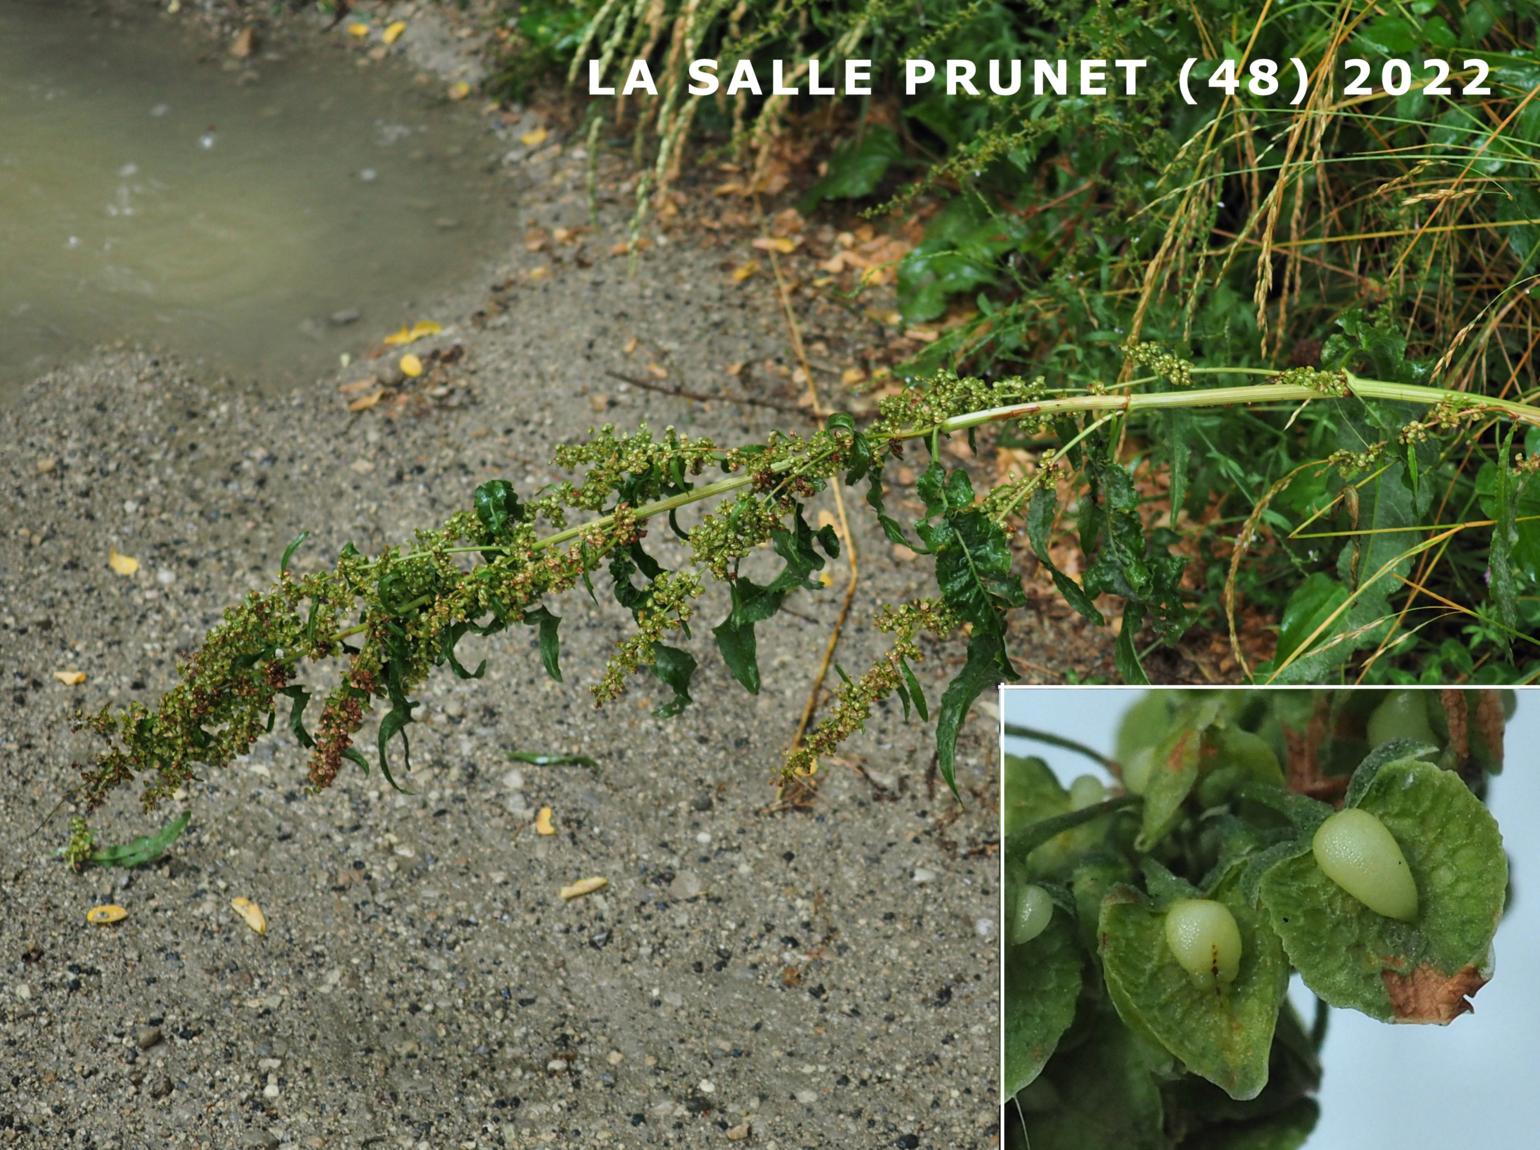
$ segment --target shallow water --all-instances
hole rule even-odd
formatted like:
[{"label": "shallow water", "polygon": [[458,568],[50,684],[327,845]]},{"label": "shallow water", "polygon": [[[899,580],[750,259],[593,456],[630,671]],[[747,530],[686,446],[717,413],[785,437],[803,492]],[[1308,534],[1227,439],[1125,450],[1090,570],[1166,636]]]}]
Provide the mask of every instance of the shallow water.
[{"label": "shallow water", "polygon": [[444,99],[445,83],[417,84],[411,71],[389,60],[360,68],[357,55],[312,42],[308,30],[240,62],[181,20],[45,0],[0,0],[0,398],[56,361],[103,343],[126,339],[201,360],[214,370],[279,388],[312,376],[403,323],[428,318],[419,307],[475,266],[496,238],[501,196],[492,167],[492,142],[472,110]]}]

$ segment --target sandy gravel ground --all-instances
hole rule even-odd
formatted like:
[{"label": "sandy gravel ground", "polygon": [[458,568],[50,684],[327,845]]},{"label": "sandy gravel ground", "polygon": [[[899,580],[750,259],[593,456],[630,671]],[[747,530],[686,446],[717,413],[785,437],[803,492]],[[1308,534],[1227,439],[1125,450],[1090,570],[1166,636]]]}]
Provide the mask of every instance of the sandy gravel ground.
[{"label": "sandy gravel ground", "polygon": [[[480,641],[487,679],[430,684],[414,735],[410,797],[352,771],[324,797],[304,795],[302,752],[281,736],[192,794],[193,823],[170,857],[142,871],[69,874],[55,859],[63,817],[38,830],[90,745],[65,725],[73,707],[154,698],[227,601],[272,576],[285,540],[312,531],[299,563],[322,563],[349,539],[367,551],[464,505],[474,483],[502,474],[526,491],[552,479],[548,451],[596,422],[674,424],[727,440],[763,436],[776,413],[730,401],[705,404],[633,388],[605,374],[656,361],[676,384],[717,395],[796,397],[774,365],[791,361],[772,286],[733,286],[721,250],[679,234],[631,262],[608,253],[624,233],[630,192],[604,193],[597,227],[579,242],[530,253],[519,239],[527,227],[590,227],[582,149],[560,139],[504,174],[514,219],[509,238],[457,297],[423,302],[445,330],[416,349],[448,357],[409,403],[350,413],[336,388],[376,369],[356,366],[285,397],[210,378],[156,350],[108,350],[40,379],[0,412],[0,787],[0,1147],[542,1147],[549,1146],[968,1147],[994,1144],[997,989],[994,743],[987,715],[966,732],[959,771],[963,805],[927,787],[930,730],[886,712],[850,748],[872,778],[833,766],[811,813],[771,814],[768,780],[800,709],[845,577],[763,635],[764,693],[748,697],[705,648],[692,708],[676,720],[653,719],[649,687],[597,712],[585,688],[621,631],[618,609],[565,602],[565,686],[546,680],[525,634]],[[854,669],[881,650],[869,623],[875,603],[928,591],[921,565],[871,562],[839,658]],[[104,838],[124,839],[153,825],[126,799],[100,820]],[[586,753],[601,769],[516,765],[508,750]],[[229,908],[235,895],[257,899],[271,927],[259,938]],[[557,889],[590,874],[610,880],[604,892],[565,905]],[[129,917],[111,928],[87,927],[87,907],[119,902]],[[557,835],[537,837],[531,819],[541,805],[553,807]],[[141,561],[131,578],[108,569],[112,547]],[[947,671],[932,659],[923,671],[934,699]],[[865,553],[884,557],[887,545],[862,527]],[[68,667],[89,675],[73,688],[52,677]]]}]

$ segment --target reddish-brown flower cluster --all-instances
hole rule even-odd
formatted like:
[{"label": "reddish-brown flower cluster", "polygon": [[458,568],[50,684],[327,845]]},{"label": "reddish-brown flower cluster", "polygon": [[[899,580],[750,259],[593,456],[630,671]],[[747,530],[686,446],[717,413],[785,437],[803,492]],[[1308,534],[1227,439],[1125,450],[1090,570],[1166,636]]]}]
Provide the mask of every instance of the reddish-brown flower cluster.
[{"label": "reddish-brown flower cluster", "polygon": [[363,723],[364,709],[360,696],[351,692],[329,699],[323,711],[315,745],[308,764],[308,772],[312,786],[318,790],[330,787],[340,771],[345,754],[352,744],[352,737]]}]

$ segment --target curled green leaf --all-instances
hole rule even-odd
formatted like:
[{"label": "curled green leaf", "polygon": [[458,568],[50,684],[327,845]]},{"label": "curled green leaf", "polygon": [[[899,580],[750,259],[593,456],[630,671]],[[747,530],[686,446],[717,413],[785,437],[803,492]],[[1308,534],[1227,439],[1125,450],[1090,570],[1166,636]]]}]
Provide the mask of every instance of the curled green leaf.
[{"label": "curled green leaf", "polygon": [[1291,960],[1312,990],[1330,1005],[1353,1008],[1387,1021],[1448,1023],[1471,1008],[1466,999],[1487,982],[1490,947],[1503,908],[1508,865],[1495,819],[1455,773],[1415,759],[1382,764],[1366,787],[1350,789],[1350,806],[1374,814],[1400,846],[1419,897],[1416,919],[1406,923],[1375,912],[1333,881],[1319,866],[1306,838],[1300,840],[1296,853],[1272,866],[1261,879],[1259,894]]}]

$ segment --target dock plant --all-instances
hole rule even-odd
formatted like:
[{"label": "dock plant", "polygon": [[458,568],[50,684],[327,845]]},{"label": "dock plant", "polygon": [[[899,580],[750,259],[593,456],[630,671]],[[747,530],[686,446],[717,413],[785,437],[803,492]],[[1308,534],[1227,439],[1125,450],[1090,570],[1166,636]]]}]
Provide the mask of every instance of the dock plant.
[{"label": "dock plant", "polygon": [[[1403,715],[1415,710],[1419,734],[1388,734],[1374,716],[1392,693],[1373,689],[1149,691],[1121,717],[1107,799],[1081,808],[1043,758],[1006,753],[1003,764],[1005,883],[1003,1145],[1018,1150],[1264,1146],[1287,1150],[1304,1145],[1319,1115],[1320,1054],[1331,1008],[1351,1009],[1388,1023],[1456,1024],[1494,972],[1493,942],[1507,902],[1508,862],[1498,825],[1484,803],[1489,778],[1503,769],[1504,727],[1515,705],[1514,693],[1496,689],[1416,690],[1389,704]],[[1073,747],[1052,726],[1052,691],[1008,705],[1006,734]],[[1294,973],[1317,998],[1308,1026],[1285,994]],[[1157,764],[1140,792],[1127,791],[1124,764],[1144,754]],[[1034,933],[1011,930],[1029,897],[1036,903]]]},{"label": "dock plant", "polygon": [[[1131,475],[1114,457],[1127,424],[1189,410],[1234,407],[1289,411],[1342,404],[1378,418],[1417,408],[1417,441],[1476,410],[1482,418],[1540,426],[1540,410],[1509,400],[1482,401],[1432,388],[1304,368],[1213,388],[1203,382],[1220,373],[1141,344],[1129,356],[1156,371],[1093,389],[1051,388],[1044,379],[994,381],[942,374],[887,398],[870,425],[838,413],[812,434],[776,434],[761,443],[730,448],[671,430],[622,433],[606,425],[555,453],[573,478],[524,494],[502,479],[478,485],[468,507],[410,542],[367,556],[348,544],[331,565],[302,572],[304,535],[284,550],[272,585],[230,607],[157,704],[105,709],[86,721],[108,744],[83,773],[75,798],[92,811],[118,787],[137,781],[150,807],[250,750],[259,738],[281,725],[307,754],[310,787],[327,789],[347,763],[378,769],[391,786],[408,766],[415,693],[434,672],[479,679],[486,665],[468,653],[481,637],[522,626],[546,675],[562,679],[560,603],[603,583],[633,621],[591,688],[596,703],[610,702],[639,674],[657,682],[659,714],[674,714],[690,703],[700,643],[692,643],[706,586],[716,582],[729,592],[726,614],[709,621],[716,651],[742,689],[760,690],[756,631],[798,593],[820,590],[819,574],[844,545],[833,525],[813,528],[809,508],[832,482],[864,493],[864,509],[886,536],[923,556],[935,574],[930,595],[881,605],[874,622],[890,641],[885,655],[841,685],[819,722],[790,748],[776,772],[782,781],[805,779],[889,697],[934,723],[938,771],[953,786],[958,732],[977,696],[1017,677],[1012,621],[1030,614],[1022,572],[1040,564],[1067,602],[1098,623],[1112,601],[1122,612],[1116,659],[1125,679],[1144,680],[1138,636],[1175,641],[1194,616],[1171,531],[1145,522]],[[1036,463],[977,490],[970,470],[941,448],[945,439],[1002,430],[1059,442]],[[1068,497],[1078,506],[1080,544],[1092,561],[1078,580],[1055,566],[1047,543]],[[915,668],[942,643],[961,647],[962,661],[937,699],[929,699]],[[890,500],[896,459],[915,466],[922,513],[901,520]],[[1347,452],[1327,461],[1340,484],[1381,464]],[[742,565],[761,549],[773,553],[774,575],[754,579]],[[653,540],[663,531],[678,537],[680,561],[668,567]],[[383,709],[367,755],[359,739],[375,708]],[[1368,588],[1395,566],[1364,576]]]}]

